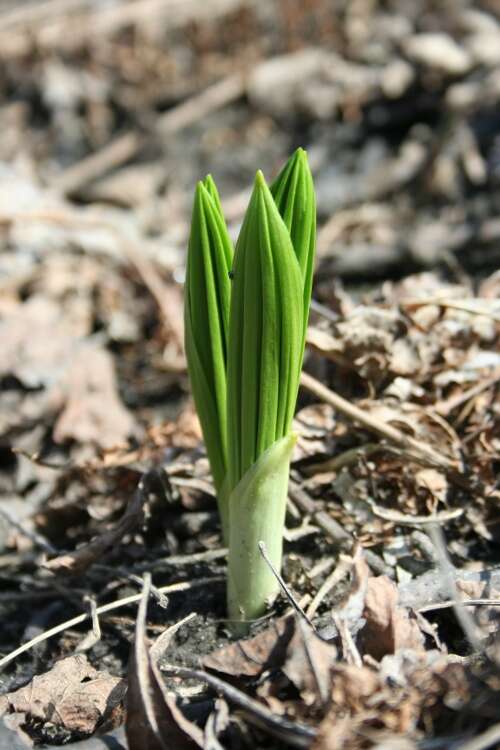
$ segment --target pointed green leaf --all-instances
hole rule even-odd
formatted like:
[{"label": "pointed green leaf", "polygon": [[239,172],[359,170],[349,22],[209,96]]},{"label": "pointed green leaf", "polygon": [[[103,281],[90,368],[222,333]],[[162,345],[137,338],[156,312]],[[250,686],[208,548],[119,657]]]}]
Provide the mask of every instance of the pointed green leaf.
[{"label": "pointed green leaf", "polygon": [[230,488],[234,487],[249,468],[270,445],[288,433],[295,408],[302,355],[303,312],[302,307],[302,280],[299,264],[291,243],[288,231],[277,209],[263,176],[259,171],[256,177],[254,189],[238,240],[234,256],[230,319],[228,366],[228,467]]},{"label": "pointed green leaf", "polygon": [[304,311],[303,315],[304,333],[304,340],[307,326],[311,297],[314,264],[316,233],[316,202],[313,181],[307,158],[307,153],[300,147],[290,158],[270,188],[277,207],[289,232],[293,246],[299,262],[303,279],[303,299]]},{"label": "pointed green leaf", "polygon": [[194,202],[186,272],[185,295],[185,347],[194,400],[200,420],[217,491],[223,483],[227,467],[227,392],[226,369],[228,342],[230,287],[229,273],[232,262],[233,250],[222,215],[217,190],[211,177],[197,186]]}]

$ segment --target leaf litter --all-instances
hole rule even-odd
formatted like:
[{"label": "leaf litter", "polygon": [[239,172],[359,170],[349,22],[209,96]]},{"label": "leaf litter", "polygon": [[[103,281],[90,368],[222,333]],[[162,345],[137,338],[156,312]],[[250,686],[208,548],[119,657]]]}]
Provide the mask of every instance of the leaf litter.
[{"label": "leaf litter", "polygon": [[[1,9],[0,28],[4,61],[0,201],[0,510],[0,707],[0,744],[51,747],[64,743],[86,749],[164,747],[448,748],[495,747],[498,741],[500,573],[498,568],[499,508],[499,399],[498,144],[495,136],[500,34],[494,3],[464,3],[448,13],[424,3],[395,2],[390,17],[383,3],[268,4],[266,9],[235,0],[209,5],[194,0],[167,14],[160,3],[153,29],[145,3],[138,1],[102,10],[92,3],[76,3],[79,22],[71,23],[60,2]],[[258,163],[270,174],[298,140],[308,147],[318,188],[319,259],[300,407],[294,423],[299,436],[292,469],[284,575],[288,592],[309,616],[311,628],[282,596],[245,641],[230,640],[226,629],[223,579],[226,568],[208,466],[189,392],[182,349],[182,288],[191,186],[208,170],[218,175],[233,235],[242,216],[249,174]],[[146,617],[145,571],[153,575]],[[250,71],[243,82],[234,70]]]}]

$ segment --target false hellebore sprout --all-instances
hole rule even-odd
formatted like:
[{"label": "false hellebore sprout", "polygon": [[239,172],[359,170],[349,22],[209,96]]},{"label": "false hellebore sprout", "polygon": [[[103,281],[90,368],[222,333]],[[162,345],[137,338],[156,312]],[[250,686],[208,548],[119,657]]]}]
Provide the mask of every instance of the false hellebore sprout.
[{"label": "false hellebore sprout", "polygon": [[185,318],[186,351],[192,388],[216,488],[224,539],[229,548],[227,593],[229,618],[237,624],[259,617],[278,590],[276,579],[260,552],[258,542],[264,541],[270,561],[280,570],[290,459],[296,437],[291,430],[297,396],[311,294],[315,242],[316,214],[313,184],[305,152],[298,149],[269,189],[261,172],[257,172],[254,187],[234,253],[227,231],[217,190],[211,176],[198,184],[195,195],[186,275]]}]

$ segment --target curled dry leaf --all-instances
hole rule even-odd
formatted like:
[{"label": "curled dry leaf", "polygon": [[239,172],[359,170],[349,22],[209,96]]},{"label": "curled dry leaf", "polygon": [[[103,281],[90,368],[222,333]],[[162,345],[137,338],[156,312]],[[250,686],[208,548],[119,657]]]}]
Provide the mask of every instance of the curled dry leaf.
[{"label": "curled dry leaf", "polygon": [[50,671],[35,677],[29,684],[0,698],[0,716],[16,714],[22,728],[40,724],[61,730],[82,735],[90,735],[104,722],[118,724],[121,717],[120,707],[126,691],[126,681],[103,672],[99,672],[90,665],[84,655],[76,655],[60,660]]},{"label": "curled dry leaf", "polygon": [[128,682],[126,732],[129,750],[192,750],[198,747],[203,747],[203,732],[184,717],[176,705],[175,697],[166,691],[158,668],[150,656],[145,637],[145,624],[150,583],[146,581],[137,617],[135,640],[131,652],[128,674]]},{"label": "curled dry leaf", "polygon": [[367,620],[362,632],[364,651],[377,659],[381,659],[384,655],[395,653],[400,649],[407,648],[419,651],[424,648],[424,638],[416,621],[410,617],[409,610],[398,605],[398,590],[396,584],[385,576],[368,579],[363,616]]}]

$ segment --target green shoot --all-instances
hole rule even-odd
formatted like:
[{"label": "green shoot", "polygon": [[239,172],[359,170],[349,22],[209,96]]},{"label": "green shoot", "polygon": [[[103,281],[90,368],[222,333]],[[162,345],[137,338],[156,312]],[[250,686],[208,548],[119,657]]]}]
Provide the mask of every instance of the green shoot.
[{"label": "green shoot", "polygon": [[311,295],[316,223],[314,189],[305,151],[298,149],[269,189],[261,172],[257,173],[254,188],[233,256],[215,183],[210,177],[198,185],[195,198],[186,276],[186,350],[192,387],[217,492],[224,538],[229,547],[228,604],[230,620],[241,623],[260,616],[277,592],[277,583],[258,549],[258,541],[264,541],[270,558],[277,569],[281,567],[282,545],[290,459],[295,437],[290,430],[296,403]]}]

